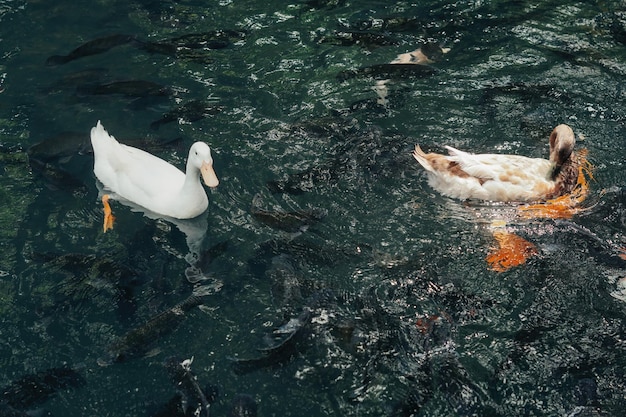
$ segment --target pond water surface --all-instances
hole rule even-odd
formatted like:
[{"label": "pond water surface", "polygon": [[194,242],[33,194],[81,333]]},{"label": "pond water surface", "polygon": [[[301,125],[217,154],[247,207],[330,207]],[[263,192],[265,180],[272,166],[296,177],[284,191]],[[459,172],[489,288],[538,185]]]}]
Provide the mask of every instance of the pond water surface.
[{"label": "pond water surface", "polygon": [[[624,195],[626,126],[626,2],[511,1],[405,2],[332,0],[285,1],[80,1],[0,0],[0,386],[5,387],[0,414],[67,416],[182,416],[180,386],[165,365],[193,358],[190,367],[210,404],[210,415],[311,416],[618,416],[626,409],[626,220]],[[440,152],[445,144],[474,152],[500,152],[547,158],[549,132],[560,123],[570,124],[595,169],[584,209],[569,219],[519,219],[515,206],[462,202],[442,197],[428,186],[425,174],[410,155],[415,144]],[[211,145],[220,186],[209,191],[209,210],[198,220],[177,226],[114,202],[115,228],[104,234],[88,133],[98,120],[119,140],[146,149],[182,168],[190,145],[199,139]],[[539,253],[522,265],[497,273],[484,261],[495,241],[489,224],[506,218],[508,230],[530,240]],[[427,43],[447,50],[428,66],[395,71],[384,64]],[[48,375],[49,394],[18,384],[28,375],[36,379]],[[186,411],[193,412],[199,401],[191,394]],[[187,239],[183,226],[200,237]],[[200,260],[189,254],[199,244]]]}]

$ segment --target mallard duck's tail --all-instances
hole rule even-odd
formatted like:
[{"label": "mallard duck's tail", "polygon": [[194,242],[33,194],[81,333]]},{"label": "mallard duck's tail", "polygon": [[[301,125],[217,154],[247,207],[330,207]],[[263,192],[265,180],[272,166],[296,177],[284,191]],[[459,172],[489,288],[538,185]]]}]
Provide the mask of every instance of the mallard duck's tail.
[{"label": "mallard duck's tail", "polygon": [[426,155],[420,147],[419,145],[416,145],[414,150],[412,154],[413,156],[422,167],[428,171],[433,172],[435,171],[433,167],[429,161],[428,160]]}]

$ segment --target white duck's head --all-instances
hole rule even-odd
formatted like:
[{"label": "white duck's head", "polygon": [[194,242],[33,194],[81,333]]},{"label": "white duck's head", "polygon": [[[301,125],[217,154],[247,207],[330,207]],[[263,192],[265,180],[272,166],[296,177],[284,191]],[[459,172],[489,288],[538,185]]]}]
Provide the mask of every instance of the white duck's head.
[{"label": "white duck's head", "polygon": [[560,168],[571,156],[575,143],[575,136],[573,131],[567,124],[560,124],[554,128],[550,136],[550,161],[555,164],[556,168]]},{"label": "white duck's head", "polygon": [[219,184],[219,181],[213,169],[213,161],[210,148],[205,142],[196,142],[191,146],[187,162],[187,171],[192,167],[199,170],[206,185],[213,188]]}]

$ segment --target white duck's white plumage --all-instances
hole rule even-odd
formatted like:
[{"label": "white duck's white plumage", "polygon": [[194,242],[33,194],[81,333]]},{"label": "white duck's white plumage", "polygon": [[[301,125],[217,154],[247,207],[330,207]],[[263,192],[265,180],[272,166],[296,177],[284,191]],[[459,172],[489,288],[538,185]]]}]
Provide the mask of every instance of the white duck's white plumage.
[{"label": "white duck's white plumage", "polygon": [[550,136],[550,160],[515,155],[493,154],[473,154],[445,146],[450,155],[444,155],[432,153],[426,154],[417,145],[413,153],[414,158],[426,169],[430,185],[443,195],[461,199],[477,199],[495,201],[518,201],[522,202],[544,200],[556,197],[571,192],[577,183],[579,160],[573,149],[575,142],[575,137],[571,128],[564,123],[554,128]]},{"label": "white duck's white plumage", "polygon": [[208,198],[200,180],[201,174],[207,186],[214,187],[219,183],[212,166],[213,162],[209,146],[202,142],[195,142],[190,149],[185,173],[163,160],[145,151],[119,143],[113,136],[109,135],[99,121],[91,131],[91,140],[94,151],[94,172],[99,181],[111,192],[156,214],[181,219],[193,218],[203,213],[208,208]]}]

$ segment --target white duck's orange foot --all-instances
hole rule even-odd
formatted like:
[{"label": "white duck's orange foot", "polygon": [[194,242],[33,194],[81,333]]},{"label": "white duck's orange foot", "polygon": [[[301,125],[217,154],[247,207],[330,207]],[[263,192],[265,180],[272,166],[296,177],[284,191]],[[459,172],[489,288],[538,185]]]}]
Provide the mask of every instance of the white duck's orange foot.
[{"label": "white duck's orange foot", "polygon": [[535,245],[520,237],[514,234],[503,231],[494,231],[494,237],[497,243],[497,247],[492,247],[486,259],[491,269],[497,272],[504,272],[511,268],[525,263],[528,258],[537,254],[538,252]]},{"label": "white duck's orange foot", "polygon": [[112,229],[115,218],[112,213],[111,208],[109,204],[110,195],[106,194],[102,196],[102,200],[104,212],[103,232],[106,233],[108,229]]}]

